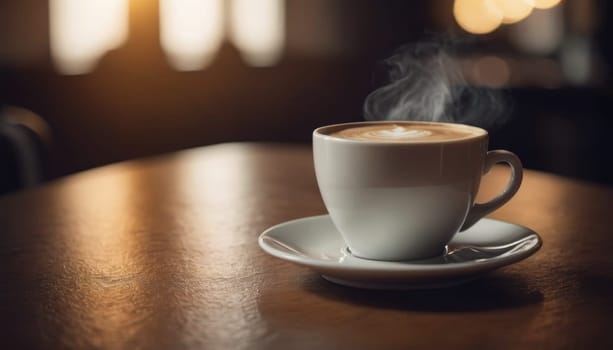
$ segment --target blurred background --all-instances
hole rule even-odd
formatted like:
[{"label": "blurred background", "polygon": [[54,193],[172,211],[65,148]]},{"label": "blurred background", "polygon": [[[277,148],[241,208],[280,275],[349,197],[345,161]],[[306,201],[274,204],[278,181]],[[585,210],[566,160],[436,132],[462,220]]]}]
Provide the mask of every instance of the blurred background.
[{"label": "blurred background", "polygon": [[325,124],[362,120],[363,99],[379,85],[375,75],[378,64],[400,46],[437,34],[457,42],[456,57],[468,82],[477,86],[504,89],[511,101],[509,122],[492,132],[490,148],[507,148],[517,153],[527,167],[613,186],[612,146],[613,110],[612,70],[612,2],[601,0],[137,0],[0,0],[0,194],[94,167],[120,161],[221,142],[246,141],[309,143],[312,129]]}]

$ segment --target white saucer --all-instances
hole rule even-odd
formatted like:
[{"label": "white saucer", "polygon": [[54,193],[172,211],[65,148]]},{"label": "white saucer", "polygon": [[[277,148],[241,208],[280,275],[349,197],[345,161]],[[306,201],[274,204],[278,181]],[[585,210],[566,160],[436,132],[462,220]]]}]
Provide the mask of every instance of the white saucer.
[{"label": "white saucer", "polygon": [[467,230],[457,234],[449,244],[445,255],[425,260],[405,262],[395,262],[368,260],[355,257],[350,254],[341,236],[328,215],[324,215],[293,220],[271,227],[259,236],[259,245],[264,251],[273,256],[296,264],[308,267],[322,274],[324,278],[332,282],[348,286],[372,289],[422,289],[446,287],[462,283],[475,278],[486,272],[517,262],[530,256],[540,248],[542,240],[534,231],[518,225],[493,219],[483,219]]}]

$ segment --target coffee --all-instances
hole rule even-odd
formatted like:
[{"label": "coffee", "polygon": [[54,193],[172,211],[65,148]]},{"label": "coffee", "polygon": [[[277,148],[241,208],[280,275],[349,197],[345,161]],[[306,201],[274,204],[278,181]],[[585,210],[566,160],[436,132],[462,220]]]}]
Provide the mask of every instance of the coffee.
[{"label": "coffee", "polygon": [[351,140],[377,142],[436,142],[465,139],[485,134],[482,130],[463,125],[420,123],[409,123],[405,122],[393,123],[376,123],[359,126],[349,127],[331,132],[330,136]]}]

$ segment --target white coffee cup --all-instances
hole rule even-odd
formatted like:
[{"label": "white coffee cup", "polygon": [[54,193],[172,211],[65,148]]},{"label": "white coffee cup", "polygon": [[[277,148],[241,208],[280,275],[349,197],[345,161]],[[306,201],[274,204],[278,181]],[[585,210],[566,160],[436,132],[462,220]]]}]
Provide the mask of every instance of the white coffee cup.
[{"label": "white coffee cup", "polygon": [[[460,231],[467,228],[508,201],[518,190],[522,180],[522,166],[518,157],[512,153],[501,150],[487,151],[488,135],[484,129],[460,124],[419,122],[362,122],[324,126],[313,131],[314,164],[319,188],[330,217],[346,242],[353,255],[368,259],[398,261],[418,260],[443,254],[447,243]],[[511,177],[505,189],[497,197],[486,203],[474,204],[482,176],[496,163],[509,163],[511,170]]]}]

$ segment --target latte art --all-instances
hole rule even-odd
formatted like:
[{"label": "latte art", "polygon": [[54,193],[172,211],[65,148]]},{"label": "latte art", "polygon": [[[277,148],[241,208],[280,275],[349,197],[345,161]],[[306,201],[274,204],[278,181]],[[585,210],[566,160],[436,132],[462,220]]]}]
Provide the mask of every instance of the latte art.
[{"label": "latte art", "polygon": [[429,124],[393,123],[386,123],[382,124],[373,124],[355,127],[351,127],[330,133],[330,136],[352,140],[378,142],[407,142],[440,141],[455,140],[475,136],[475,132],[460,126],[438,125]]},{"label": "latte art", "polygon": [[395,140],[414,139],[428,136],[432,135],[432,131],[404,127],[402,126],[395,126],[391,129],[369,130],[364,130],[363,132],[352,135],[352,138],[357,139],[363,139],[367,140],[376,139],[386,139]]}]

